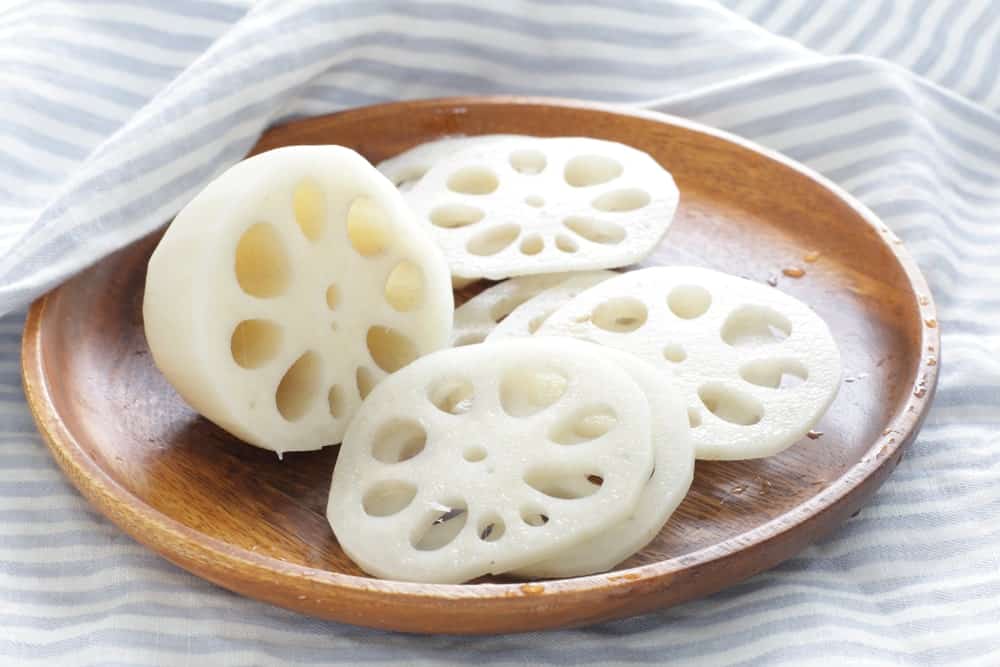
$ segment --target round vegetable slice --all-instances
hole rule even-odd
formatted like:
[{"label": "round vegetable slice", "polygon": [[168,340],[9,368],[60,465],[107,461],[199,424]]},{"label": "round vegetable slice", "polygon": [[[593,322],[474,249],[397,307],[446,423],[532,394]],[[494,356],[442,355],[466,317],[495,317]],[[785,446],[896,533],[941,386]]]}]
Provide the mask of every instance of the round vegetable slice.
[{"label": "round vegetable slice", "polygon": [[484,290],[455,309],[452,344],[456,346],[482,342],[506,318],[518,307],[545,291],[570,280],[587,280],[584,276],[612,274],[608,272],[577,272],[546,274],[534,276],[523,276],[503,281]]},{"label": "round vegetable slice", "polygon": [[420,359],[376,387],[357,414],[344,439],[333,474],[327,516],[342,548],[364,571],[383,578],[456,584],[490,573],[500,573],[544,560],[625,520],[635,508],[653,467],[649,404],[636,382],[613,362],[594,353],[594,346],[578,341],[526,339],[448,349]]},{"label": "round vegetable slice", "polygon": [[672,374],[685,396],[698,459],[734,460],[763,457],[778,453],[805,436],[825,412],[837,393],[841,375],[840,355],[833,337],[823,320],[804,303],[773,288],[715,271],[692,267],[658,267],[629,272],[591,288],[551,315],[539,330],[539,334],[573,336],[631,352]]},{"label": "round vegetable slice", "polygon": [[447,345],[454,310],[448,270],[439,249],[427,239],[393,186],[358,154],[338,146],[296,146],[263,153],[236,164],[212,182],[176,216],[149,261],[143,309],[145,330],[154,361],[181,396],[199,413],[248,443],[278,452],[315,449],[338,442],[365,394],[382,378],[420,356]]},{"label": "round vegetable slice", "polygon": [[566,549],[551,559],[522,568],[513,573],[518,576],[541,578],[558,578],[580,576],[609,570],[639,551],[655,538],[687,493],[693,480],[694,452],[684,399],[671,379],[650,364],[628,353],[604,346],[600,352],[628,373],[642,389],[650,405],[652,442],[654,454],[654,469],[632,514],[625,520],[588,541]]},{"label": "round vegetable slice", "polygon": [[[505,338],[529,336],[535,333],[551,313],[587,289],[619,274],[612,271],[601,270],[569,274],[562,282],[544,290],[516,307],[499,322],[486,338],[491,342]],[[511,279],[509,282],[519,279]]]},{"label": "round vegetable slice", "polygon": [[384,175],[402,192],[408,191],[439,161],[467,147],[515,137],[516,135],[492,134],[494,135],[450,136],[423,143],[377,164],[377,169]]},{"label": "round vegetable slice", "polygon": [[621,267],[642,259],[661,241],[671,222],[678,202],[678,192],[671,175],[647,154],[622,144],[586,138],[518,138],[472,144],[437,162],[404,196],[445,252],[453,276],[464,279],[487,278],[496,280],[512,276]]}]

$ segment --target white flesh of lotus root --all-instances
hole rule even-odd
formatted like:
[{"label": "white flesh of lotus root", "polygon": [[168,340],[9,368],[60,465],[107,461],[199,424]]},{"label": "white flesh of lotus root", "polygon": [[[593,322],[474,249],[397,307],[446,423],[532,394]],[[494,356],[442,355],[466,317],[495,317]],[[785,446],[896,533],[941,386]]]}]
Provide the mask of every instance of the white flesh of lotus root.
[{"label": "white flesh of lotus root", "polygon": [[404,196],[420,218],[426,222],[436,242],[443,248],[454,277],[499,279],[520,275],[612,268],[631,264],[647,256],[662,239],[672,220],[678,201],[678,192],[671,175],[647,154],[622,144],[586,138],[521,138],[471,145],[437,162]]},{"label": "white flesh of lotus root", "polygon": [[248,443],[278,452],[315,449],[338,442],[364,395],[386,375],[419,356],[446,346],[452,322],[453,300],[447,268],[441,253],[424,234],[391,184],[354,151],[338,146],[297,146],[266,152],[236,164],[212,182],[177,215],[149,261],[144,304],[145,332],[155,363],[188,404],[207,418]]},{"label": "white flesh of lotus root", "polygon": [[[379,577],[432,583],[460,583],[489,573],[497,574],[545,560],[624,521],[634,510],[653,468],[649,405],[637,383],[613,362],[594,352],[594,346],[579,341],[528,338],[448,349],[420,359],[379,385],[359,410],[344,439],[333,474],[327,516],[342,548],[364,571]],[[604,480],[599,486],[586,482],[595,475]]]},{"label": "white flesh of lotus root", "polygon": [[402,192],[408,191],[439,161],[469,146],[515,137],[516,135],[497,135],[455,136],[445,137],[437,140],[420,144],[404,152],[377,164],[377,169],[384,175]]},{"label": "white flesh of lotus root", "polygon": [[559,578],[579,576],[606,571],[638,552],[656,537],[685,496],[693,480],[694,452],[684,399],[672,381],[655,367],[634,355],[604,346],[599,352],[630,374],[643,391],[650,405],[651,423],[651,437],[654,453],[654,470],[643,491],[636,508],[630,517],[588,541],[569,548],[550,559],[518,570],[513,575],[540,578]]},{"label": "white flesh of lotus root", "polygon": [[670,370],[686,397],[697,459],[727,460],[758,458],[778,453],[801,439],[824,414],[837,393],[841,375],[840,353],[830,331],[820,317],[805,304],[774,288],[711,270],[689,267],[657,267],[630,272],[593,287],[551,315],[540,329],[539,334],[575,336],[627,351]]},{"label": "white flesh of lotus root", "polygon": [[452,342],[453,346],[467,345],[484,341],[497,325],[510,315],[513,310],[539,294],[566,281],[582,276],[613,274],[609,272],[598,271],[594,272],[576,272],[545,274],[534,276],[523,276],[503,281],[484,290],[455,309]]},{"label": "white flesh of lotus root", "polygon": [[[505,338],[532,336],[540,327],[551,313],[587,289],[619,274],[612,271],[599,270],[569,274],[565,280],[543,291],[517,306],[504,317],[487,336],[487,340],[491,342]],[[520,279],[513,278],[508,283]]]}]

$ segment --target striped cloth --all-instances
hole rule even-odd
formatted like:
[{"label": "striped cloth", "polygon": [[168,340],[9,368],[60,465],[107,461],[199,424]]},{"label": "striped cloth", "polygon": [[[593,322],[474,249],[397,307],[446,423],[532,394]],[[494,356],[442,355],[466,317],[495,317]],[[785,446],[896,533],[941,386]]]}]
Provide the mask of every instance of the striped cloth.
[{"label": "striped cloth", "polygon": [[[0,13],[0,304],[0,434],[0,664],[125,665],[437,663],[570,664],[829,665],[1000,665],[1000,312],[1000,4],[994,0],[674,0],[629,3],[604,0],[490,3],[458,0],[433,1],[245,2],[222,0],[31,1]],[[387,100],[458,94],[518,93],[560,95],[642,105],[718,126],[784,152],[825,174],[859,197],[904,239],[929,279],[939,305],[946,351],[938,398],[920,438],[876,498],[841,530],[784,565],[715,596],[650,615],[578,630],[488,638],[399,636],[314,620],[222,591],[166,563],[94,513],[62,477],[35,432],[19,385],[18,344],[27,302],[110,251],[164,223],[211,177],[242,156],[265,127],[287,119]]]}]

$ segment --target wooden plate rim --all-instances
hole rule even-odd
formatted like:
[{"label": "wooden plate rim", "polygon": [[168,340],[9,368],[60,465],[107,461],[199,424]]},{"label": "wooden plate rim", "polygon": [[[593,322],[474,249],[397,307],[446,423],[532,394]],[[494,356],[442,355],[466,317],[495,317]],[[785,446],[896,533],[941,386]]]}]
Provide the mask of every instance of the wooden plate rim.
[{"label": "wooden plate rim", "polygon": [[[60,287],[34,301],[28,313],[22,338],[22,376],[27,402],[42,436],[63,471],[88,500],[129,534],[176,563],[189,561],[193,552],[202,555],[203,574],[220,573],[238,568],[251,571],[259,581],[272,581],[275,573],[313,583],[360,593],[379,593],[416,598],[447,599],[502,600],[523,596],[522,583],[462,585],[427,584],[381,580],[301,566],[239,548],[188,527],[153,508],[124,488],[90,457],[61,420],[52,400],[44,369],[41,325],[46,307]],[[919,359],[907,393],[925,392],[919,402],[911,400],[888,423],[894,437],[876,439],[861,459],[817,495],[795,508],[751,530],[695,552],[627,569],[572,579],[546,581],[538,597],[596,589],[631,588],[659,580],[666,584],[679,573],[767,542],[828,510],[897,457],[893,456],[914,438],[929,408],[937,384],[941,354],[939,327],[921,326]],[[491,97],[453,97],[380,104],[297,121],[299,127],[324,123],[329,116],[394,112],[397,106],[440,108],[442,112],[461,114],[471,107],[488,105],[580,109],[628,116],[671,125],[738,145],[794,170],[835,194],[871,226],[905,272],[914,295],[921,295],[918,310],[925,321],[937,321],[934,299],[915,261],[886,226],[866,206],[824,176],[772,150],[732,134],[668,114],[558,98],[499,96]],[[278,125],[261,138],[280,136],[284,126]]]}]

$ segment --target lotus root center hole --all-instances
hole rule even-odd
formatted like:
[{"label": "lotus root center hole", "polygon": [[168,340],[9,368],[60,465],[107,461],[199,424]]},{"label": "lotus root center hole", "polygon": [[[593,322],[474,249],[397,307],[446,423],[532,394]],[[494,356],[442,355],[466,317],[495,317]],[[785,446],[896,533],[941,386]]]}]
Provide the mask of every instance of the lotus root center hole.
[{"label": "lotus root center hole", "polygon": [[542,196],[533,194],[534,195],[528,195],[524,200],[527,205],[534,208],[539,208],[545,205],[545,201]]},{"label": "lotus root center hole", "polygon": [[572,445],[587,442],[603,436],[616,427],[618,423],[617,414],[608,406],[599,405],[597,406],[589,406],[576,411],[558,422],[551,429],[549,435],[550,440],[561,445]]},{"label": "lotus root center hole", "polygon": [[702,423],[702,419],[700,409],[696,408],[688,408],[687,412],[689,421],[689,427],[694,428],[700,427]]},{"label": "lotus root center hole", "polygon": [[480,539],[486,542],[496,542],[505,534],[505,523],[499,515],[491,513],[480,519],[477,529],[477,533]]},{"label": "lotus root center hole", "polygon": [[328,392],[328,397],[329,409],[331,416],[338,419],[344,416],[346,408],[346,397],[342,388],[338,385],[333,385]]},{"label": "lotus root center hole", "polygon": [[362,508],[368,516],[381,517],[390,516],[398,513],[407,507],[413,500],[417,492],[417,487],[409,482],[397,480],[390,480],[376,483],[365,493],[362,499]]},{"label": "lotus root center hole", "polygon": [[527,417],[535,414],[556,403],[566,391],[569,382],[565,375],[552,369],[523,366],[507,370],[502,377],[500,385],[500,399],[503,410],[509,415],[515,417]]},{"label": "lotus root center hole", "polygon": [[373,441],[372,456],[381,463],[392,464],[402,462],[413,458],[422,452],[426,445],[426,431],[419,423],[411,419],[395,419],[383,425],[377,430]]},{"label": "lotus root center hole", "polygon": [[411,536],[411,546],[420,551],[433,551],[444,547],[451,543],[460,533],[466,524],[468,517],[468,509],[466,503],[459,499],[453,499],[442,503],[434,503],[430,511],[421,521],[417,528]]},{"label": "lotus root center hole", "polygon": [[348,210],[347,217],[347,231],[349,240],[353,248],[361,255],[367,257],[382,253],[390,243],[392,239],[392,227],[388,214],[378,205],[366,196],[360,196],[353,200]]},{"label": "lotus root center hole", "polygon": [[618,244],[625,239],[626,233],[623,227],[615,223],[589,218],[573,216],[566,219],[563,223],[566,227],[581,237],[593,243],[608,245]]},{"label": "lotus root center hole", "polygon": [[592,203],[593,208],[606,212],[628,212],[640,209],[648,205],[651,200],[650,195],[644,190],[633,188],[610,191],[595,199]]},{"label": "lotus root center hole", "polygon": [[487,457],[487,450],[481,446],[475,445],[466,447],[463,451],[463,458],[469,462],[479,462],[483,460]]},{"label": "lotus root center hole", "polygon": [[340,299],[339,289],[336,284],[330,284],[327,288],[325,294],[325,299],[329,309],[334,310],[339,303]]},{"label": "lotus root center hole", "polygon": [[570,159],[566,164],[564,170],[564,178],[571,187],[586,187],[606,183],[620,176],[623,172],[623,167],[620,162],[612,158],[599,155],[582,155]]},{"label": "lotus root center hole", "polygon": [[413,166],[400,171],[394,179],[394,184],[400,191],[405,192],[412,189],[427,172],[428,168],[424,166]]},{"label": "lotus root center hole", "polygon": [[762,345],[780,342],[792,334],[792,324],[785,316],[770,307],[757,305],[747,305],[734,310],[727,318],[721,330],[721,336],[728,345],[739,347],[746,347]]},{"label": "lotus root center hole", "polygon": [[471,195],[485,195],[494,192],[499,184],[496,174],[489,168],[478,166],[461,167],[448,178],[447,187],[454,192]]},{"label": "lotus root center hole", "polygon": [[430,221],[436,226],[447,229],[456,229],[477,223],[484,218],[485,214],[483,210],[477,207],[463,204],[446,204],[434,208],[430,213]]},{"label": "lotus root center hole", "polygon": [[540,151],[535,149],[523,149],[512,152],[509,157],[509,161],[513,169],[520,174],[532,175],[538,174],[544,170],[547,164],[546,156]]},{"label": "lotus root center hole", "polygon": [[467,243],[467,249],[471,254],[479,256],[489,256],[496,255],[513,243],[520,233],[520,227],[512,222],[485,229],[472,236]]},{"label": "lotus root center hole", "polygon": [[240,366],[247,369],[257,368],[267,363],[276,357],[280,349],[282,338],[282,328],[276,323],[268,320],[258,319],[241,321],[235,328],[231,337],[231,351],[234,361]]},{"label": "lotus root center hole", "polygon": [[474,389],[472,384],[469,380],[459,377],[449,377],[437,381],[431,386],[428,392],[428,397],[432,404],[443,412],[454,415],[460,415],[466,413],[473,407]]},{"label": "lotus root center hole", "polygon": [[757,386],[780,389],[790,389],[796,387],[808,378],[808,371],[800,362],[794,359],[785,358],[781,359],[763,359],[749,362],[741,367],[740,375],[746,381]]},{"label": "lotus root center hole", "polygon": [[717,383],[709,383],[699,388],[698,393],[700,400],[707,409],[717,417],[727,422],[738,425],[749,426],[760,422],[763,416],[763,406],[756,398],[742,391]]},{"label": "lotus root center hole", "polygon": [[407,365],[417,357],[417,351],[413,341],[394,329],[382,326],[371,326],[368,331],[366,339],[368,350],[373,360],[378,367],[387,373],[392,373]]},{"label": "lotus root center hole", "polygon": [[695,285],[682,285],[676,287],[669,293],[667,301],[669,308],[673,314],[682,319],[695,319],[705,314],[711,305],[712,299],[711,295],[705,288]]},{"label": "lotus root center hole", "polygon": [[287,421],[294,421],[304,416],[309,409],[315,397],[319,391],[319,381],[321,373],[321,361],[319,355],[312,351],[308,351],[296,360],[283,376],[277,388],[275,397],[278,411]]},{"label": "lotus root center hole", "polygon": [[573,500],[587,498],[600,490],[602,484],[597,484],[591,481],[590,477],[602,478],[591,473],[586,474],[553,468],[537,468],[525,473],[524,482],[537,491],[547,496],[558,499]]},{"label": "lotus root center hole", "polygon": [[529,506],[521,508],[520,513],[521,520],[529,526],[536,527],[543,526],[549,522],[549,517],[544,510],[534,506]]},{"label": "lotus root center hole", "polygon": [[261,298],[275,297],[284,293],[290,283],[291,269],[283,242],[273,225],[266,223],[257,223],[250,227],[241,237],[237,245],[235,256],[235,270],[238,283],[243,291],[249,295]]},{"label": "lotus root center hole", "polygon": [[424,277],[421,268],[409,260],[403,260],[394,267],[388,276],[385,284],[384,295],[387,302],[394,310],[401,312],[410,312],[422,304],[424,293]]},{"label": "lotus root center hole", "polygon": [[624,333],[633,332],[645,324],[648,314],[647,308],[643,302],[633,297],[617,297],[602,303],[595,308],[591,316],[591,321],[598,327],[609,332]]},{"label": "lotus root center hole", "polygon": [[561,234],[557,234],[555,244],[558,250],[567,253],[575,253],[578,249],[578,243],[568,235],[559,233]]},{"label": "lotus root center hole", "polygon": [[675,363],[680,363],[684,361],[687,356],[684,348],[676,344],[668,344],[664,349],[663,353],[666,360]]},{"label": "lotus root center hole", "polygon": [[301,181],[295,188],[293,195],[293,208],[295,219],[304,236],[311,241],[317,241],[322,234],[325,217],[325,200],[323,191],[315,180],[308,178]]},{"label": "lotus root center hole", "polygon": [[520,250],[523,254],[531,256],[540,253],[544,246],[541,236],[537,234],[531,234],[522,239],[520,246]]},{"label": "lotus root center hole", "polygon": [[376,380],[372,371],[368,367],[361,366],[356,369],[356,387],[360,398],[363,400],[368,396],[376,384]]}]

